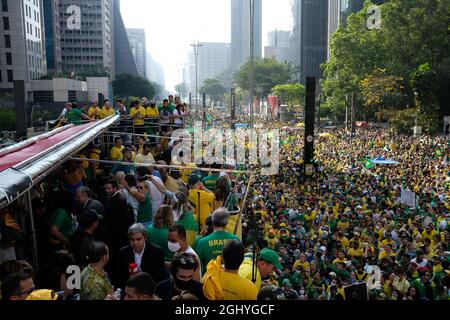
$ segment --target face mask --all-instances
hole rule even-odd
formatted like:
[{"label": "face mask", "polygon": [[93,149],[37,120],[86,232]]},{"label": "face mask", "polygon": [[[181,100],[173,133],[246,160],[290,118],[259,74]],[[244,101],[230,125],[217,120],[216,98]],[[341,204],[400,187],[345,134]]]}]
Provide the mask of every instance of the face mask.
[{"label": "face mask", "polygon": [[180,250],[181,246],[178,242],[176,243],[170,242],[169,240],[168,245],[168,249],[172,252],[178,252],[176,251]]}]

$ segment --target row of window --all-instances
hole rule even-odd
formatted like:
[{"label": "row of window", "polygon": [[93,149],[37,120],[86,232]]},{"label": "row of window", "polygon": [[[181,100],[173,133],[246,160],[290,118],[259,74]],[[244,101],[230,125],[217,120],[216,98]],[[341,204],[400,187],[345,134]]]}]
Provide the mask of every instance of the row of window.
[{"label": "row of window", "polygon": [[[10,83],[14,81],[13,74],[13,70],[6,70],[6,72],[7,82],[11,82]],[[0,82],[3,82],[3,79],[2,70],[0,70]]]},{"label": "row of window", "polygon": [[41,47],[40,42],[35,42],[29,39],[27,39],[27,46],[28,50],[36,53],[41,54]]},{"label": "row of window", "polygon": [[62,59],[64,61],[69,61],[67,62],[75,61],[79,60],[79,61],[83,60],[84,61],[94,61],[96,60],[101,61],[103,60],[103,56],[67,56],[63,54]]},{"label": "row of window", "polygon": [[[27,22],[26,24],[27,28],[27,33],[31,35],[33,35],[33,26],[32,24]],[[40,33],[40,28],[35,26],[35,36],[39,39],[41,38]]]},{"label": "row of window", "polygon": [[2,11],[4,12],[8,12],[8,0],[2,0]]},{"label": "row of window", "polygon": [[[32,15],[32,8],[27,5],[25,5],[26,16],[30,18],[30,19],[33,18]],[[34,20],[38,23],[40,22],[39,17],[39,15],[37,11],[35,10],[33,10],[34,14]]]},{"label": "row of window", "polygon": [[33,1],[29,0],[27,1],[31,3],[32,1],[34,5],[39,8],[39,0],[31,0]]}]

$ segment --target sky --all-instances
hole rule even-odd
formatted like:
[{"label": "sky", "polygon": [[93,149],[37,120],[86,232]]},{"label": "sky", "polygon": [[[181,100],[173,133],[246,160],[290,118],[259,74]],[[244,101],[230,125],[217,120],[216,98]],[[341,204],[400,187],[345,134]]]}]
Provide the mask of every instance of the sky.
[{"label": "sky", "polygon": [[[187,61],[189,51],[193,42],[231,42],[231,19],[230,15],[231,7],[230,0],[121,0],[121,12],[126,28],[142,28],[146,30],[146,43],[147,49],[151,54],[155,61],[162,64],[165,72],[166,90],[175,91],[174,86],[183,81],[183,66]],[[263,46],[267,45],[267,33],[272,30],[292,30],[291,0],[263,0]]]}]

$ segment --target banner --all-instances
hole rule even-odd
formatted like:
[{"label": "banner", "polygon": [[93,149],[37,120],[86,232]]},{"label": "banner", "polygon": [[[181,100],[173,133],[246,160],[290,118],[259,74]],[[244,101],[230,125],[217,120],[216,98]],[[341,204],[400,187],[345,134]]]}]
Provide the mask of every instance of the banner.
[{"label": "banner", "polygon": [[413,192],[407,189],[402,188],[401,191],[401,203],[408,206],[408,207],[415,208],[416,204],[416,196],[415,192]]}]

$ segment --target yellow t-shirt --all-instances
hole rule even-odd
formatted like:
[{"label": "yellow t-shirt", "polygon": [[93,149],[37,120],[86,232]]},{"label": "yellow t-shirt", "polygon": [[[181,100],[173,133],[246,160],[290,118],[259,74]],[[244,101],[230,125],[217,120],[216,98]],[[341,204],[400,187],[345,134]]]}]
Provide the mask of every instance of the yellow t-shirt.
[{"label": "yellow t-shirt", "polygon": [[347,248],[349,245],[349,240],[344,236],[345,237],[339,238],[339,240],[344,248]]},{"label": "yellow t-shirt", "polygon": [[[201,190],[190,189],[189,193],[188,200],[195,206],[196,210],[195,214],[198,214],[198,209],[197,207],[199,204],[200,208],[200,221],[201,229],[205,224],[206,218],[211,214],[212,208],[213,203],[215,199],[215,197],[214,193]],[[198,192],[200,195],[200,203],[198,204],[199,199],[198,198]]]},{"label": "yellow t-shirt", "polygon": [[88,116],[92,119],[101,119],[101,114],[102,110],[98,106],[94,107],[93,106],[88,109]]},{"label": "yellow t-shirt", "polygon": [[337,258],[333,260],[332,264],[335,265],[338,263],[344,263],[346,261],[345,258],[341,259]]},{"label": "yellow t-shirt", "polygon": [[134,125],[136,126],[140,126],[144,125],[144,119],[146,114],[146,110],[144,107],[140,106],[137,108],[135,107],[131,108],[130,112],[130,116],[134,119]]},{"label": "yellow t-shirt", "polygon": [[258,268],[257,267],[253,268],[253,264],[252,260],[251,255],[250,256],[245,258],[239,269],[239,276],[245,279],[252,281],[252,274],[253,270],[256,270],[256,279],[255,283],[254,283],[258,291],[258,293],[261,288],[262,280],[261,281],[261,276]]},{"label": "yellow t-shirt", "polygon": [[363,256],[363,250],[360,248],[356,249],[352,248],[350,248],[347,253],[350,257],[354,258],[358,258]]},{"label": "yellow t-shirt", "polygon": [[115,146],[114,145],[111,149],[110,154],[110,159],[113,161],[119,161],[123,159],[123,156],[122,151],[124,148],[124,146],[122,146],[119,148]]},{"label": "yellow t-shirt", "polygon": [[228,272],[220,272],[220,280],[224,296],[224,300],[256,300],[258,293],[257,287],[254,283],[247,279],[243,278],[237,274]]},{"label": "yellow t-shirt", "polygon": [[433,240],[433,236],[438,233],[437,232],[436,230],[432,230],[430,234],[429,235],[425,229],[422,233],[422,240],[424,240],[424,238],[428,238],[431,242]]},{"label": "yellow t-shirt", "polygon": [[158,115],[159,117],[159,112],[158,108],[154,107],[155,108],[149,107],[146,110],[146,117],[153,118],[157,117]]},{"label": "yellow t-shirt", "polygon": [[115,115],[115,110],[112,108],[111,107],[108,109],[105,107],[103,107],[101,111],[101,119],[104,119],[110,116]]},{"label": "yellow t-shirt", "polygon": [[181,175],[181,180],[186,184],[188,183],[188,179],[190,174],[192,174],[193,170],[193,168],[197,168],[196,164],[194,163],[189,163],[188,165],[187,163],[186,169],[183,169]]},{"label": "yellow t-shirt", "polygon": [[179,190],[178,189],[180,186],[177,180],[173,178],[170,176],[168,176],[166,182],[164,184],[167,189],[171,192],[175,193]]},{"label": "yellow t-shirt", "polygon": [[136,155],[136,157],[135,162],[138,163],[150,164],[154,164],[155,162],[153,155],[150,152],[147,156],[140,154]]},{"label": "yellow t-shirt", "polygon": [[304,270],[308,268],[309,270],[310,266],[310,263],[308,261],[302,262],[300,260],[296,260],[294,264],[292,269],[294,270],[298,267],[301,266],[303,269]]}]

